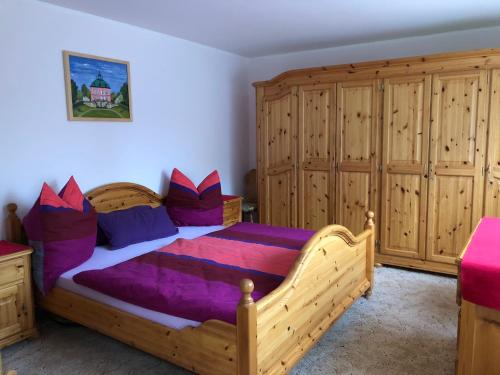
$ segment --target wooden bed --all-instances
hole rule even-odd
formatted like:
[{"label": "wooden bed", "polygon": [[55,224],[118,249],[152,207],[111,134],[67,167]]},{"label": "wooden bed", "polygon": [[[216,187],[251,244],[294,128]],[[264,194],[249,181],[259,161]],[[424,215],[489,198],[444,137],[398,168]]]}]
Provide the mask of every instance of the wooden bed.
[{"label": "wooden bed", "polygon": [[[375,231],[372,212],[366,212],[365,231],[356,236],[343,226],[329,225],[318,231],[305,245],[293,268],[280,286],[267,296],[255,303],[252,298],[253,282],[247,279],[241,281],[242,296],[237,309],[237,325],[215,320],[206,321],[197,327],[189,327],[179,330],[150,321],[57,287],[45,297],[39,299],[39,304],[46,310],[109,336],[196,373],[205,374],[230,374],[247,375],[287,373],[343,313],[362,295],[369,295],[373,287],[373,276]],[[90,191],[87,196],[98,212],[108,212],[145,204],[155,207],[162,204],[162,197],[144,186],[130,183],[113,183]],[[8,221],[13,234],[19,235],[19,221],[13,213]]]}]

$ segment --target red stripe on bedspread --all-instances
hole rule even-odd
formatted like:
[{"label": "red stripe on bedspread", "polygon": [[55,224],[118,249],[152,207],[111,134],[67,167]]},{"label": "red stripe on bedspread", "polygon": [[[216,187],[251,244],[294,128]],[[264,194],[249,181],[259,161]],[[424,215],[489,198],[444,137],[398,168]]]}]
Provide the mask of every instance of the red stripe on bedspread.
[{"label": "red stripe on bedspread", "polygon": [[193,240],[179,239],[172,243],[156,251],[178,255],[182,255],[200,259],[210,260],[223,265],[228,265],[282,276],[286,276],[291,267],[300,253],[296,251],[291,251],[288,249],[272,246],[208,237],[201,237]]}]

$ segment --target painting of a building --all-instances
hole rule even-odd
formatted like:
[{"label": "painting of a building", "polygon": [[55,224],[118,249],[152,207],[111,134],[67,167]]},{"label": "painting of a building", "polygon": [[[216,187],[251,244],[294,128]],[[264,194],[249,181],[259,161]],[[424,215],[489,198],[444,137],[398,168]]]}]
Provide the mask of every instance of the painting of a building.
[{"label": "painting of a building", "polygon": [[130,78],[129,71],[129,62],[84,54],[75,52],[63,51],[66,88],[66,100],[69,120],[92,120],[123,121],[132,121],[131,110],[130,106],[131,102],[129,87]]},{"label": "painting of a building", "polygon": [[110,87],[108,83],[104,80],[101,73],[99,72],[96,78],[90,86],[90,93],[91,97],[90,100],[94,102],[111,102],[112,100],[111,92],[112,92]]}]

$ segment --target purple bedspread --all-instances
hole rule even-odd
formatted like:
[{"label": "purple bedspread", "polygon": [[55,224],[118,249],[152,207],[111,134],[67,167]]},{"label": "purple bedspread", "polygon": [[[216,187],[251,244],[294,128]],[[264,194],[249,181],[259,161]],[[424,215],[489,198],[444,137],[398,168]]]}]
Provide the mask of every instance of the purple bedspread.
[{"label": "purple bedspread", "polygon": [[282,281],[300,254],[299,250],[315,232],[306,230],[276,227],[258,224],[240,223],[227,228],[193,240],[179,239],[167,246],[108,268],[81,272],[73,277],[75,282],[110,296],[142,307],[183,318],[198,321],[216,319],[232,323],[236,323],[236,308],[241,296],[239,285],[241,278],[251,278],[256,286],[252,297],[257,301],[276,288]]},{"label": "purple bedspread", "polygon": [[239,223],[222,230],[209,233],[207,236],[234,240],[253,243],[282,247],[292,249],[301,250],[304,245],[314,233],[314,231],[295,228],[280,227],[262,224],[248,223]]}]

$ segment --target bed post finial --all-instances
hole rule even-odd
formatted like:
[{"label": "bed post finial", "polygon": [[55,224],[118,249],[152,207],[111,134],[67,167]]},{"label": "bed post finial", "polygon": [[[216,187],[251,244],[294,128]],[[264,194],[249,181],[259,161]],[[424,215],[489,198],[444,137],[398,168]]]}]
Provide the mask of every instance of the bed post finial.
[{"label": "bed post finial", "polygon": [[239,305],[245,305],[249,304],[254,303],[254,301],[251,295],[251,294],[254,290],[254,284],[252,280],[248,279],[242,279],[240,283],[240,289],[242,293],[242,297],[240,301]]},{"label": "bed post finial", "polygon": [[22,231],[22,226],[21,222],[16,213],[18,206],[14,203],[8,203],[7,206],[8,215],[7,216],[7,233],[6,231],[7,240],[12,242],[21,243],[23,242]]},{"label": "bed post finial", "polygon": [[375,224],[373,219],[375,215],[373,211],[367,211],[365,214],[366,219],[364,227],[366,228],[364,229],[369,229],[373,228]]},{"label": "bed post finial", "polygon": [[373,219],[375,215],[373,211],[367,211],[365,215],[366,219],[364,227],[365,230],[370,230],[371,232],[369,238],[367,238],[366,255],[366,273],[368,281],[370,281],[370,286],[365,293],[365,297],[367,298],[371,296],[374,285],[374,274],[375,252],[375,224]]},{"label": "bed post finial", "polygon": [[243,279],[240,283],[240,288],[242,295],[237,308],[237,361],[238,375],[257,375],[257,344],[256,340],[257,334],[256,306],[251,294],[254,290],[254,284],[252,280],[248,279]]}]

